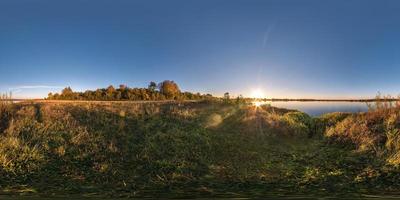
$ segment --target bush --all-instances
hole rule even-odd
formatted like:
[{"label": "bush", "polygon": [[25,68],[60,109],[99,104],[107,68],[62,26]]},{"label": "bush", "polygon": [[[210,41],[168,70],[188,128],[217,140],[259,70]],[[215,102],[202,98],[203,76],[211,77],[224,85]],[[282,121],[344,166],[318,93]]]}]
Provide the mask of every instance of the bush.
[{"label": "bush", "polygon": [[324,135],[326,130],[342,121],[346,118],[352,114],[350,113],[335,112],[333,113],[328,113],[323,115],[319,117],[314,119],[315,127],[315,133],[322,136]]},{"label": "bush", "polygon": [[384,144],[386,139],[385,137],[384,116],[372,114],[373,113],[366,113],[362,114],[356,115],[346,118],[335,126],[328,129],[325,136],[331,137],[339,141],[344,142],[349,142],[356,145],[357,148],[361,150],[375,150]]},{"label": "bush", "polygon": [[[387,160],[388,163],[395,165],[400,165],[400,109],[397,107],[388,107],[384,106],[380,109],[370,110],[369,112],[357,114],[349,115],[345,117],[341,115],[337,116],[332,120],[323,120],[327,125],[325,135],[332,140],[344,144],[352,144],[357,149],[361,151],[372,151],[382,158]],[[338,124],[332,125],[336,120],[339,120]]]},{"label": "bush", "polygon": [[302,112],[295,111],[297,112],[289,112],[283,115],[283,120],[287,122],[289,126],[290,130],[290,132],[294,133],[295,135],[304,136],[312,136],[313,122],[312,118],[308,115]]},{"label": "bush", "polygon": [[392,113],[385,121],[386,131],[386,135],[387,139],[385,145],[388,155],[388,162],[397,166],[400,165],[400,113]]}]

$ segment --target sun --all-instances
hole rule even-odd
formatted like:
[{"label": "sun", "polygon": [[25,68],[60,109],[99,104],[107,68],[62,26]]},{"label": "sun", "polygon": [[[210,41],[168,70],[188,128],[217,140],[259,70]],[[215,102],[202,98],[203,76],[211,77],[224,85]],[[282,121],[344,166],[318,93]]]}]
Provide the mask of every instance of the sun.
[{"label": "sun", "polygon": [[251,93],[251,98],[255,98],[258,99],[263,98],[265,97],[263,91],[260,89],[254,89]]}]

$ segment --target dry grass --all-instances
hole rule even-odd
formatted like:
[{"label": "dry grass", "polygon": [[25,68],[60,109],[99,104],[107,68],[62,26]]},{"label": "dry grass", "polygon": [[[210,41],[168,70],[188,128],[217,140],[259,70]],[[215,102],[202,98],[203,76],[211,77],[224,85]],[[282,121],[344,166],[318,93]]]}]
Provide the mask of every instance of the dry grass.
[{"label": "dry grass", "polygon": [[[141,103],[137,104],[132,103],[50,102],[26,102],[7,106],[7,119],[0,136],[0,188],[20,188],[25,191],[35,191],[46,194],[93,193],[111,196],[138,197],[160,194],[166,195],[174,194],[180,197],[190,194],[195,194],[208,197],[217,196],[222,193],[236,197],[235,194],[263,194],[270,192],[294,191],[307,193],[318,191],[347,191],[367,188],[375,184],[400,188],[393,182],[396,172],[390,179],[387,171],[383,173],[384,166],[379,163],[375,163],[376,157],[370,158],[366,150],[384,152],[385,163],[397,164],[399,155],[399,112],[395,109],[383,112],[377,110],[362,114],[334,113],[315,119],[301,112],[265,106],[257,107],[246,105],[225,104],[220,102]],[[314,134],[317,128],[326,131],[326,137],[336,140],[329,143]],[[337,143],[350,143],[362,151],[353,152],[341,147],[336,147]]]},{"label": "dry grass", "polygon": [[[340,142],[354,144],[357,149],[361,151],[373,151],[379,156],[386,158],[388,163],[398,166],[400,163],[400,119],[400,103],[397,101],[384,101],[379,95],[375,104],[373,105],[369,105],[370,109],[369,112],[351,115],[347,117],[335,125],[327,129],[326,136]],[[389,96],[383,99],[393,99]]]},{"label": "dry grass", "polygon": [[12,113],[12,109],[11,92],[10,94],[6,94],[0,95],[0,133],[3,132],[10,122],[11,117]]}]

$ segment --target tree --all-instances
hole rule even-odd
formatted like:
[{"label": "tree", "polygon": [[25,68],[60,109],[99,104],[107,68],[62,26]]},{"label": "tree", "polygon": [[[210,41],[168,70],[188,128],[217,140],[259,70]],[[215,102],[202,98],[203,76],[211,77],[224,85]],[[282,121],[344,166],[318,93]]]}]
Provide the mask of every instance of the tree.
[{"label": "tree", "polygon": [[127,86],[123,84],[120,84],[119,86],[119,90],[123,91],[127,89]]},{"label": "tree", "polygon": [[242,95],[241,94],[236,98],[236,102],[237,104],[244,103],[244,99]]},{"label": "tree", "polygon": [[95,92],[95,99],[98,100],[104,100],[102,99],[103,93],[101,89],[97,89]]},{"label": "tree", "polygon": [[73,94],[73,92],[71,88],[69,87],[67,87],[63,89],[61,93],[61,95],[68,95]]},{"label": "tree", "polygon": [[121,84],[119,87],[120,99],[127,100],[129,99],[129,95],[128,94],[129,90],[128,86],[124,85]]},{"label": "tree", "polygon": [[165,95],[168,99],[173,99],[178,96],[179,93],[180,95],[180,91],[178,86],[174,81],[166,80],[162,82],[158,85],[160,92]]},{"label": "tree", "polygon": [[227,93],[224,93],[224,98],[225,100],[229,100],[230,99],[230,95],[229,92],[225,92]]},{"label": "tree", "polygon": [[115,88],[111,85],[108,87],[107,87],[106,91],[107,99],[109,100],[113,100],[114,94],[116,92]]},{"label": "tree", "polygon": [[61,93],[62,98],[68,100],[73,100],[74,98],[74,93],[70,87],[67,87],[63,89]]},{"label": "tree", "polygon": [[153,92],[154,91],[157,89],[157,84],[155,82],[151,81],[148,86],[148,89]]},{"label": "tree", "polygon": [[116,89],[111,85],[106,88],[102,88],[94,90],[88,90],[84,92],[75,92],[69,87],[64,88],[60,93],[48,93],[48,99],[65,100],[164,100],[168,99],[183,100],[191,100],[212,99],[211,94],[203,95],[199,93],[195,93],[187,92],[181,93],[177,84],[173,81],[166,80],[158,85],[159,90],[157,90],[156,83],[150,81],[149,88],[130,88],[125,85],[120,85],[118,89]]}]

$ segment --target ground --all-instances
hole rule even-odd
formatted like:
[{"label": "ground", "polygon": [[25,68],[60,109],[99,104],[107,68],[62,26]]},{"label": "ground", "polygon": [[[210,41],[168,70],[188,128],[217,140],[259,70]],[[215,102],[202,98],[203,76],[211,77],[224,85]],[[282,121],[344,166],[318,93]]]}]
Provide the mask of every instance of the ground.
[{"label": "ground", "polygon": [[1,193],[5,195],[54,196],[70,195],[104,197],[262,197],[285,196],[289,197],[338,196],[354,196],[380,194],[395,194],[400,187],[398,181],[400,174],[395,166],[391,165],[384,156],[377,156],[377,151],[361,151],[354,143],[338,142],[337,137],[329,137],[325,134],[328,129],[332,132],[344,120],[353,116],[348,114],[333,114],[317,118],[312,118],[298,111],[276,108],[265,105],[261,106],[228,102],[195,102],[141,103],[41,102],[11,104],[2,113],[1,135],[0,156]]}]

